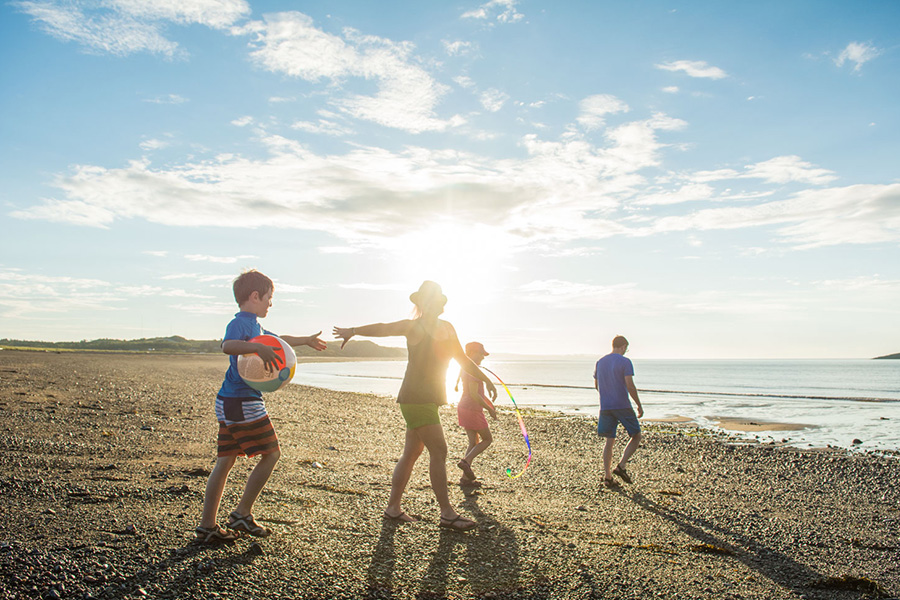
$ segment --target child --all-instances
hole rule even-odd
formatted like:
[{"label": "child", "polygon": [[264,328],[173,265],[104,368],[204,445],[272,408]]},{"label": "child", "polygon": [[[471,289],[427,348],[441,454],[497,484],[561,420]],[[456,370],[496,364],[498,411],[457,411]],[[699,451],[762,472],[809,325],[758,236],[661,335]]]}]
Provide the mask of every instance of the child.
[{"label": "child", "polygon": [[[212,543],[235,540],[235,533],[222,529],[217,523],[217,514],[228,476],[239,455],[251,456],[260,455],[260,459],[248,478],[240,502],[225,524],[228,529],[260,537],[270,536],[270,530],[257,524],[251,513],[252,507],[271,474],[280,456],[280,450],[277,437],[269,418],[260,392],[246,385],[237,371],[237,356],[243,354],[257,353],[270,369],[277,364],[275,351],[267,345],[246,341],[268,331],[263,330],[256,319],[266,316],[271,305],[274,286],[270,279],[258,271],[250,270],[243,273],[233,281],[234,297],[241,310],[227,326],[222,345],[222,351],[230,356],[230,364],[215,403],[216,417],[219,423],[217,461],[207,483],[200,525],[195,530],[197,542]],[[291,346],[305,345],[320,351],[327,346],[319,337],[320,333],[306,337],[280,336]]]},{"label": "child", "polygon": [[[483,383],[465,372],[461,372],[459,377],[463,380],[463,391],[457,409],[459,426],[465,429],[468,439],[468,446],[466,456],[458,462],[457,466],[464,472],[460,480],[460,485],[476,485],[476,476],[471,468],[472,461],[492,443],[492,436],[486,419],[483,413],[483,408],[487,408],[493,419],[497,420],[497,414],[494,407],[484,394]],[[480,342],[469,342],[465,348],[465,352],[475,365],[480,365],[484,358],[490,355]]]}]

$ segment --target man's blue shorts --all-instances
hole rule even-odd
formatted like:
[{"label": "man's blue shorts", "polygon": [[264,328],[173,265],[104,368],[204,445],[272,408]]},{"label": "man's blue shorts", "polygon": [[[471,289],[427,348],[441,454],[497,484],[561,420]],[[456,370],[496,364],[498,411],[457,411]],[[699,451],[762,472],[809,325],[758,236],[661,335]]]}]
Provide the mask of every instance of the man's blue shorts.
[{"label": "man's blue shorts", "polygon": [[615,438],[618,424],[621,422],[628,434],[632,437],[640,433],[640,425],[637,417],[632,408],[601,410],[599,414],[598,423],[598,436],[606,438]]}]

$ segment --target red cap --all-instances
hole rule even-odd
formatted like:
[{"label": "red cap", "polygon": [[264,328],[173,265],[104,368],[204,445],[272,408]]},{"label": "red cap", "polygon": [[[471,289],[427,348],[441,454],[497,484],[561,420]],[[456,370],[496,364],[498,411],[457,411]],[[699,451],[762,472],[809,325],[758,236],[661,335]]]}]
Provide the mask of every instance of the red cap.
[{"label": "red cap", "polygon": [[485,349],[482,343],[473,341],[466,344],[465,348],[465,352],[468,356],[476,352],[476,351],[480,353],[484,356],[489,356],[489,353]]}]

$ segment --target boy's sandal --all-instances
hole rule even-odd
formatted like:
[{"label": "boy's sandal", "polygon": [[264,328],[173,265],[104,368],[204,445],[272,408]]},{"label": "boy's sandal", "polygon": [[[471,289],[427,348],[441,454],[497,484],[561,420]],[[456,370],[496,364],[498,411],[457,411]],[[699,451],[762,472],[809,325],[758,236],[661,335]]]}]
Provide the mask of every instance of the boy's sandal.
[{"label": "boy's sandal", "polygon": [[619,477],[626,483],[631,484],[632,480],[624,468],[618,465],[611,473]]},{"label": "boy's sandal", "polygon": [[199,526],[195,528],[195,543],[210,544],[231,542],[237,539],[234,534],[216,525],[213,527],[203,527]]},{"label": "boy's sandal", "polygon": [[477,480],[468,479],[464,477],[459,480],[459,485],[462,487],[482,487],[482,482]]},{"label": "boy's sandal", "polygon": [[463,532],[471,530],[477,527],[477,523],[471,520],[458,515],[454,519],[449,519],[441,516],[439,526],[443,528],[449,529],[460,532]]},{"label": "boy's sandal", "polygon": [[472,471],[471,466],[465,459],[461,459],[457,464],[457,465],[463,472],[466,478],[473,480],[477,479],[476,474]]},{"label": "boy's sandal", "polygon": [[266,537],[273,533],[269,529],[261,526],[256,523],[252,515],[242,516],[236,512],[232,512],[226,523],[226,527],[234,531],[247,533],[256,537]]},{"label": "boy's sandal", "polygon": [[604,478],[604,483],[605,487],[610,488],[616,488],[620,487],[620,485],[618,481],[617,481],[613,478]]}]

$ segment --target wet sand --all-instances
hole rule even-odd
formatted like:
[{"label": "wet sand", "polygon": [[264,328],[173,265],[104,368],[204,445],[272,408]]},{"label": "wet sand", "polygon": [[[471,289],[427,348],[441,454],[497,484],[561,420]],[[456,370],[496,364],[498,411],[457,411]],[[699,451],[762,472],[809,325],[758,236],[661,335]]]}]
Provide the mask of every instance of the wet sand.
[{"label": "wet sand", "polygon": [[[228,362],[225,356],[184,356],[0,351],[0,508],[0,599],[11,598],[645,598],[862,598],[900,596],[900,497],[897,458],[750,444],[675,423],[646,424],[644,443],[629,467],[635,483],[612,491],[600,487],[600,446],[592,420],[528,410],[524,414],[534,452],[532,465],[519,480],[506,478],[505,467],[521,468],[526,452],[514,415],[506,411],[493,427],[496,442],[474,466],[484,485],[478,491],[451,486],[451,498],[462,514],[479,521],[478,531],[462,534],[437,528],[437,508],[428,484],[427,456],[421,457],[407,491],[406,509],[425,518],[420,524],[396,525],[382,520],[392,470],[403,444],[403,423],[393,399],[295,386],[266,398],[282,446],[282,458],[253,512],[277,533],[264,540],[243,539],[220,547],[195,546],[190,540],[199,515],[207,473],[214,463],[216,425],[211,406]],[[448,472],[458,478],[454,464],[466,445],[451,408],[441,409],[449,447]],[[222,518],[233,508],[253,460],[240,460],[223,499]]]},{"label": "wet sand", "polygon": [[798,423],[775,422],[756,419],[750,419],[720,416],[709,417],[717,426],[730,431],[736,431],[749,433],[753,432],[776,431],[797,431],[813,427],[813,425],[802,424]]}]

